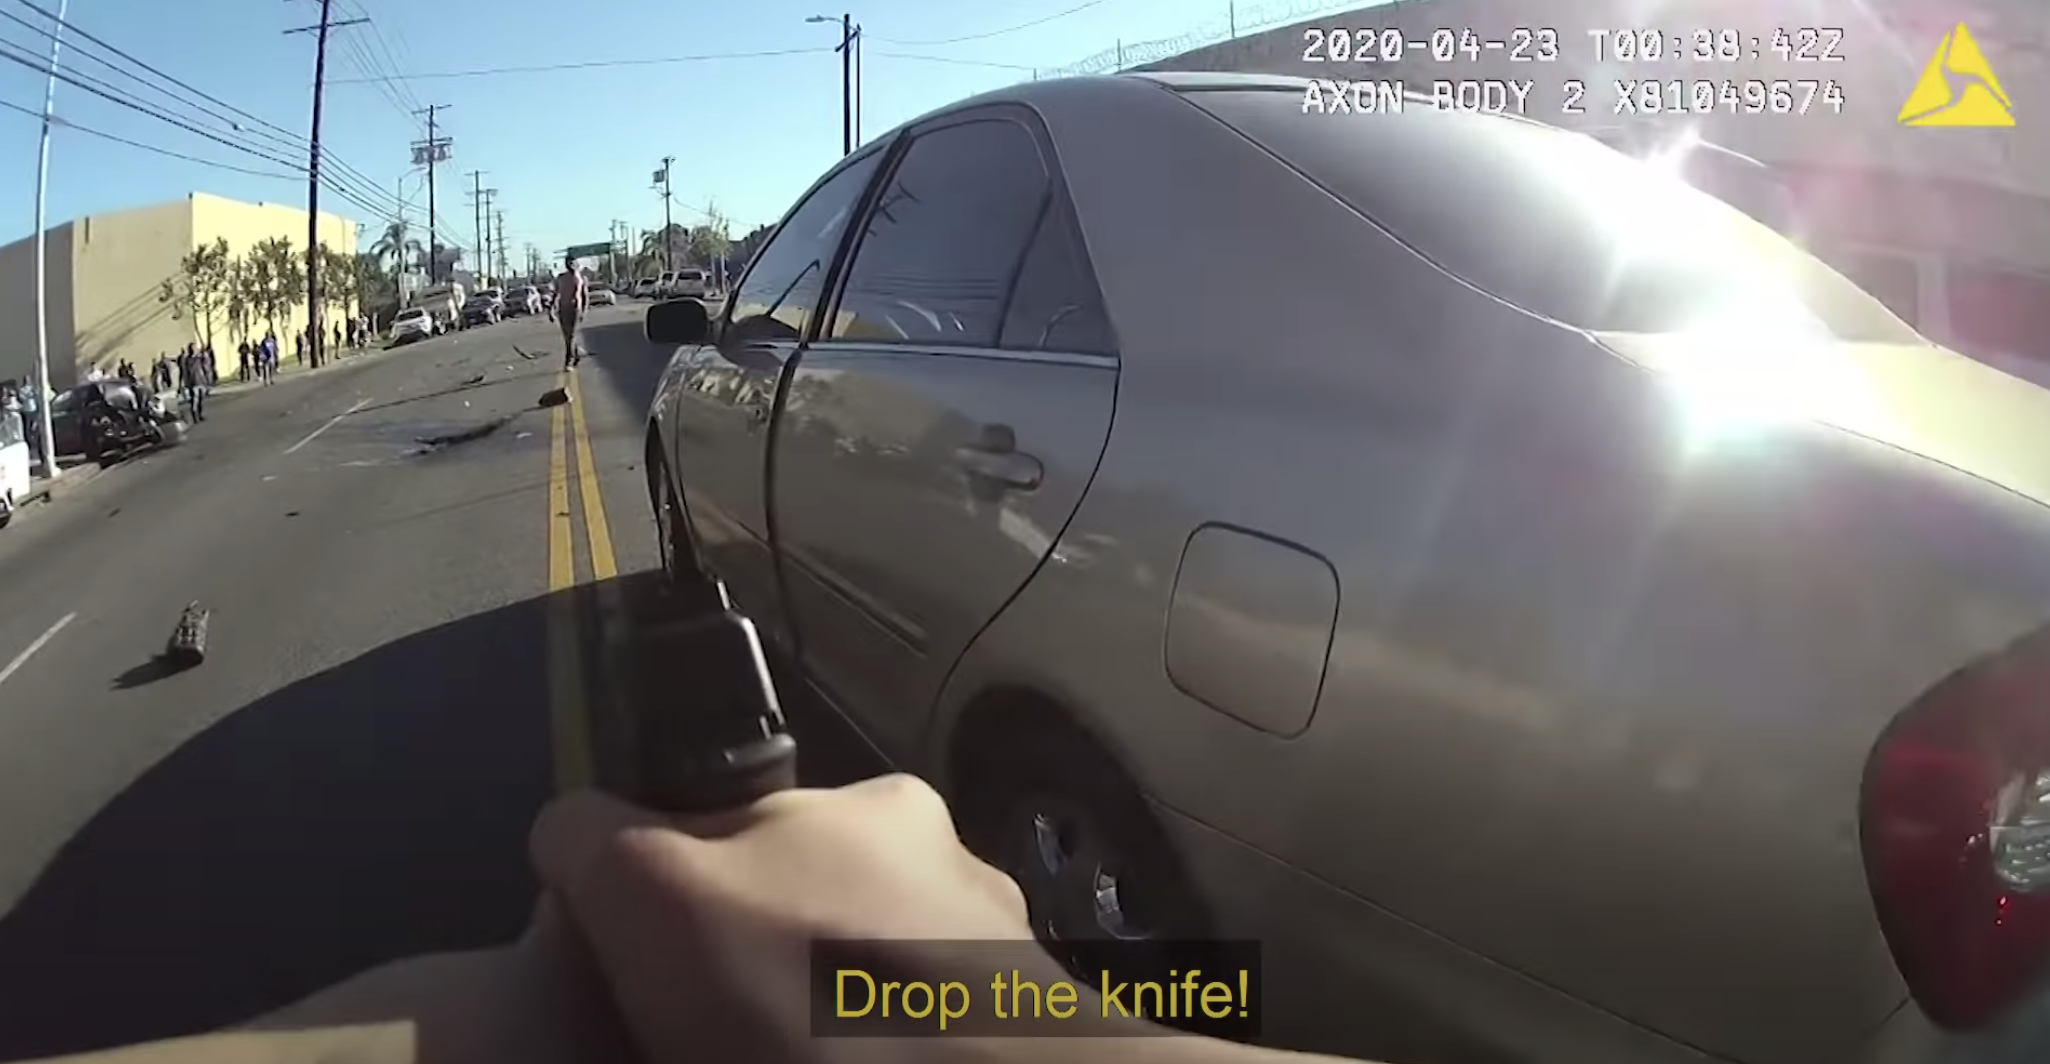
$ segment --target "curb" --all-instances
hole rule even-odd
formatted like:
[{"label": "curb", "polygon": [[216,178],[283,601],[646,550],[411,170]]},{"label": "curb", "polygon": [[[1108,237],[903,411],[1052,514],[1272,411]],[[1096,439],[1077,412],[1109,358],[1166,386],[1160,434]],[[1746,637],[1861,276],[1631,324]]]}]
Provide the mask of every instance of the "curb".
[{"label": "curb", "polygon": [[[306,377],[317,376],[345,366],[359,364],[363,359],[384,354],[395,348],[367,348],[343,357],[331,357],[327,363],[319,367],[299,367],[287,371],[282,364],[276,383],[283,384]],[[208,397],[239,394],[244,391],[264,387],[260,380],[241,381],[233,380],[224,380],[213,386]]]},{"label": "curb", "polygon": [[84,463],[67,470],[56,480],[42,479],[33,483],[29,491],[17,502],[21,505],[52,501],[63,496],[96,479],[105,472],[105,468],[95,463]]}]

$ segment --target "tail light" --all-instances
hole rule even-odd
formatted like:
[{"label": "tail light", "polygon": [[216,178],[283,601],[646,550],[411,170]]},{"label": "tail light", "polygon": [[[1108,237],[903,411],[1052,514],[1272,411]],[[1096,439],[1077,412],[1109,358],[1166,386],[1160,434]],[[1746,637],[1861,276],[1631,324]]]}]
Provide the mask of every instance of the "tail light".
[{"label": "tail light", "polygon": [[1968,1029],[1986,1025],[2042,981],[2050,962],[2050,630],[2044,630],[1938,684],[1898,719],[1883,738],[1866,772],[1860,825],[1868,876],[1881,926],[1904,981],[1929,1019],[1947,1029]]}]

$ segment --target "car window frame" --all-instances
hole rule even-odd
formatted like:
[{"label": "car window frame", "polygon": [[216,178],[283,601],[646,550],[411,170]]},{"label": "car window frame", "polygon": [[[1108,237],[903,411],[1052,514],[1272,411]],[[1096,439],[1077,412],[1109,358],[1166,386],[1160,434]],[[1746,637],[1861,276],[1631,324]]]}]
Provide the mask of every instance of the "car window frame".
[{"label": "car window frame", "polygon": [[[855,236],[866,234],[875,203],[919,137],[972,122],[1003,120],[1022,126],[1035,145],[1048,186],[1036,216],[1012,264],[1003,299],[997,309],[997,335],[988,345],[968,345],[969,349],[1029,356],[1033,352],[1001,347],[1003,328],[1016,294],[1019,277],[1035,245],[1041,228],[1057,207],[1066,205],[1068,220],[1076,217],[1058,152],[1041,116],[1032,108],[1017,103],[1000,102],[972,106],[935,115],[904,129],[873,184]],[[844,262],[835,276],[830,300],[819,317],[821,321],[837,321],[842,304],[847,273],[859,256],[861,240],[844,249]],[[895,341],[877,338],[841,339],[819,336],[813,342],[854,345],[866,345],[914,350],[920,347],[949,346],[959,349],[962,345],[935,345],[926,341]],[[1100,305],[1104,302],[1099,284],[1095,292]],[[1093,263],[1089,273],[1094,284]]]},{"label": "car window frame", "polygon": [[[824,173],[794,201],[752,254],[746,268],[726,286],[728,294],[717,320],[716,340],[721,341],[732,334],[733,315],[739,303],[738,295],[751,279],[767,251],[784,232],[791,220],[840,174],[874,156],[882,155],[875,169],[855,200],[848,222],[826,264],[822,285],[822,297],[836,294],[839,279],[850,252],[850,239],[865,226],[876,191],[882,184],[882,177],[893,171],[895,158],[905,139],[900,132],[847,156]],[[830,315],[823,308],[836,304],[821,302],[822,312],[813,316],[796,342],[809,343],[817,339],[819,323]]]}]

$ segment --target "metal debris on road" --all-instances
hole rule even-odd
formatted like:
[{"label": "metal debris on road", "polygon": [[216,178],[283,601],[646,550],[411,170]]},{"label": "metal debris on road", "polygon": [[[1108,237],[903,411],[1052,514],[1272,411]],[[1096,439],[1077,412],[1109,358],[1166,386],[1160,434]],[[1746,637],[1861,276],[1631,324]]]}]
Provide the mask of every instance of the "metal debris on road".
[{"label": "metal debris on road", "polygon": [[567,389],[558,387],[543,394],[540,398],[537,405],[543,408],[565,405],[571,401]]},{"label": "metal debris on road", "polygon": [[468,379],[464,383],[465,386],[473,386],[482,384],[486,379],[486,374],[480,373]]},{"label": "metal debris on road", "polygon": [[188,669],[202,663],[205,659],[210,625],[210,611],[194,600],[182,612],[167,643],[163,658],[166,663],[175,669]]}]

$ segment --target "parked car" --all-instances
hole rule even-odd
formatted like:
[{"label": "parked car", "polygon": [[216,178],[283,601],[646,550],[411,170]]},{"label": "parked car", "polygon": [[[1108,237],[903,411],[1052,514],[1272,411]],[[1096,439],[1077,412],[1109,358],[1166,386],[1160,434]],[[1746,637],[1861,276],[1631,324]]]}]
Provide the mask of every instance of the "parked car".
[{"label": "parked car", "polygon": [[587,297],[589,304],[594,306],[601,305],[611,306],[617,303],[616,294],[609,284],[601,283],[594,283],[588,286]]},{"label": "parked car", "polygon": [[633,287],[632,294],[637,298],[649,299],[655,298],[659,279],[652,277],[645,277],[638,280]]},{"label": "parked car", "polygon": [[442,332],[441,322],[426,309],[421,307],[413,307],[399,311],[392,320],[390,327],[391,345],[396,346],[436,336]]},{"label": "parked car", "polygon": [[28,442],[28,431],[23,413],[13,410],[0,410],[0,528],[8,524],[31,490],[32,452]]},{"label": "parked car", "polygon": [[707,273],[700,269],[690,268],[677,271],[668,294],[673,298],[693,298],[704,299],[710,296],[711,288]]},{"label": "parked car", "polygon": [[494,324],[501,320],[502,310],[500,302],[487,295],[480,293],[465,302],[462,313],[464,326]]},{"label": "parked car", "polygon": [[658,275],[656,282],[654,293],[655,298],[669,298],[673,295],[677,273],[673,270],[665,270]]},{"label": "parked car", "polygon": [[[666,569],[692,603],[719,581],[815,693],[889,757],[947,792],[966,841],[1017,878],[1039,931],[1053,937],[1252,938],[1263,942],[1265,1036],[1282,1044],[1387,1060],[1772,1064],[2038,1060],[2050,1042],[2050,731],[2037,691],[2050,682],[2050,394],[1928,342],[1860,288],[1742,212],[1584,136],[1521,119],[1410,106],[1354,122],[1306,110],[1315,82],[1253,75],[1151,74],[1020,83],[925,115],[838,162],[791,209],[715,318],[692,299],[649,308],[648,338],[677,347],[649,411],[646,468]],[[1239,279],[1229,300],[1189,300],[1223,269]]]}]

